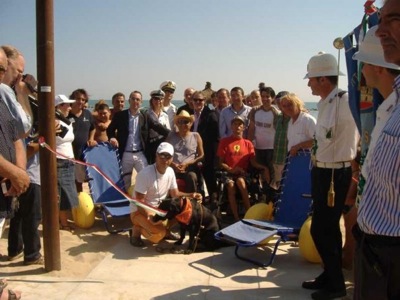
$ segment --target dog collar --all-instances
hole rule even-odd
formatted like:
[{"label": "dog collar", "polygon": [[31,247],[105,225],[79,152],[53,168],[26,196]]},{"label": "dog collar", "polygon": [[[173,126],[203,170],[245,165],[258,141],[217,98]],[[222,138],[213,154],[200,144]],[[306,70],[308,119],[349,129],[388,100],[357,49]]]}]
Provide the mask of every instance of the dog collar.
[{"label": "dog collar", "polygon": [[[186,198],[181,198],[181,209],[182,209],[181,213],[175,216],[175,217],[177,221],[186,225],[187,225],[191,222],[190,221],[192,214],[192,206],[191,201]],[[185,204],[186,201],[186,206]]]}]

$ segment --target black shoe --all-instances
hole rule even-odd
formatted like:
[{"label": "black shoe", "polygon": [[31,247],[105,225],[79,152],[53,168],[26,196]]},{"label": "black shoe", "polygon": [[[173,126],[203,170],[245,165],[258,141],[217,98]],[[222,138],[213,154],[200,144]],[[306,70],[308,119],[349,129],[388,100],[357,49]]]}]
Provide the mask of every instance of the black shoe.
[{"label": "black shoe", "polygon": [[302,283],[302,287],[305,289],[314,290],[320,290],[326,287],[326,281],[318,278],[317,276],[317,278],[313,280],[305,281]]},{"label": "black shoe", "polygon": [[326,300],[340,298],[346,296],[346,289],[332,291],[330,290],[322,289],[320,290],[315,292],[311,294],[312,299],[317,300]]},{"label": "black shoe", "polygon": [[144,246],[144,242],[142,241],[140,237],[135,237],[131,236],[130,239],[130,244],[135,247],[142,247]]}]

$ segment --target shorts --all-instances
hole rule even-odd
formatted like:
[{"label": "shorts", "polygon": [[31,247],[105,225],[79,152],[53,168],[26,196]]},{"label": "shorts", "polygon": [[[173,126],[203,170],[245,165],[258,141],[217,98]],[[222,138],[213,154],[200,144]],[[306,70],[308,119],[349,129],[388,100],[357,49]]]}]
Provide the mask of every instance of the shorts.
[{"label": "shorts", "polygon": [[60,200],[60,210],[68,210],[74,207],[78,207],[78,196],[75,183],[74,164],[68,160],[64,159],[57,159],[57,173],[58,193]]}]

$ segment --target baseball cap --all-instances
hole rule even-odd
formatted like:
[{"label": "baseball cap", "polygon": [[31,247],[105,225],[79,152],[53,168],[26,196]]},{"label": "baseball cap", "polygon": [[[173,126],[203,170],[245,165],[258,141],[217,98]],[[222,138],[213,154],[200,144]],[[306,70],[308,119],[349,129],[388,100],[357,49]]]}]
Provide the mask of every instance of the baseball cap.
[{"label": "baseball cap", "polygon": [[64,103],[74,103],[75,101],[76,100],[70,99],[66,96],[64,95],[57,95],[55,98],[55,106],[57,106]]},{"label": "baseball cap", "polygon": [[163,153],[167,153],[171,155],[171,157],[174,153],[174,149],[173,147],[170,143],[164,142],[163,142],[158,146],[157,151],[158,154]]}]

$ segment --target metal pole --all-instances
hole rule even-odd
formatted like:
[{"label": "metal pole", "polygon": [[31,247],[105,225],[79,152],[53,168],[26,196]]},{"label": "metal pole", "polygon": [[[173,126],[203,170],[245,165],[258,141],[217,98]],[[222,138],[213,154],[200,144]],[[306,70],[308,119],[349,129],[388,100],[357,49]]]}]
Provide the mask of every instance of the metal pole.
[{"label": "metal pole", "polygon": [[[39,120],[39,134],[43,136],[50,147],[55,148],[55,131],[54,82],[54,35],[53,0],[36,0],[36,7],[37,45],[37,68],[39,85],[38,90],[39,112],[38,116]],[[57,184],[56,157],[46,149],[42,148],[40,150],[41,192],[43,235],[45,266],[45,271],[61,270],[59,226],[58,221],[59,217],[57,193]]]}]

